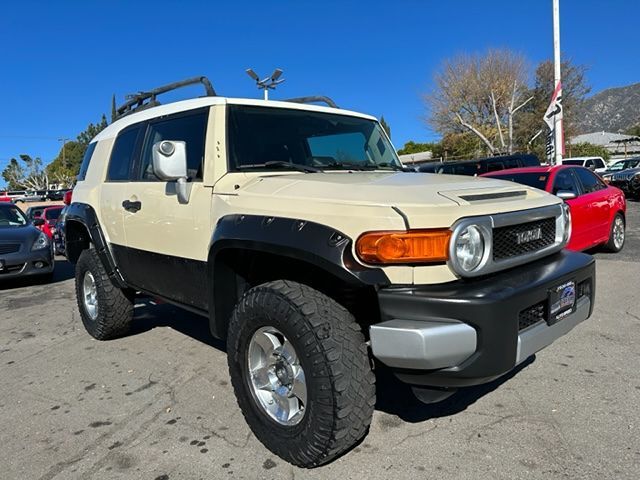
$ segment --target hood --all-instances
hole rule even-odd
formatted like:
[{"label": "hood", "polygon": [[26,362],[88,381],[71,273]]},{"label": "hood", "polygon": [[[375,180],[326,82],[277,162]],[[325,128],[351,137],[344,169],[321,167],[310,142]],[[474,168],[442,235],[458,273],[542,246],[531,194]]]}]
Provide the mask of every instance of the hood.
[{"label": "hood", "polygon": [[30,224],[19,227],[0,227],[0,243],[19,243],[21,244],[29,242],[33,243],[40,233],[40,230]]},{"label": "hood", "polygon": [[640,172],[640,167],[636,167],[618,171],[605,173],[605,177],[612,178],[619,180],[628,180]]},{"label": "hood", "polygon": [[236,192],[241,195],[248,194],[263,196],[275,196],[292,200],[311,201],[340,204],[405,207],[421,207],[451,205],[511,203],[517,200],[547,197],[545,192],[515,183],[496,179],[453,175],[441,175],[421,173],[340,172],[334,173],[288,174],[280,175],[260,176],[252,178]]}]

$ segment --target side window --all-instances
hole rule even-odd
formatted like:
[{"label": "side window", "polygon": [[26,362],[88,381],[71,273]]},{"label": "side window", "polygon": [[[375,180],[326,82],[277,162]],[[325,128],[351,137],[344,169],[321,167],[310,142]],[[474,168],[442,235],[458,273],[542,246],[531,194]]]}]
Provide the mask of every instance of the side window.
[{"label": "side window", "polygon": [[504,168],[506,169],[517,168],[523,165],[521,161],[518,160],[520,159],[514,158],[509,158],[511,159],[506,159],[504,162]]},{"label": "side window", "polygon": [[140,126],[128,129],[120,133],[117,137],[114,144],[111,155],[107,175],[107,181],[121,181],[130,179],[130,175],[131,167],[134,157]]},{"label": "side window", "polygon": [[599,159],[595,159],[596,168],[605,168],[605,165],[603,160],[598,158]]},{"label": "side window", "polygon": [[491,161],[492,162],[487,162],[487,172],[491,172],[498,171],[505,169],[505,167],[502,162],[496,161],[495,162]]},{"label": "side window", "polygon": [[592,159],[588,159],[588,161],[587,159],[584,166],[587,168],[590,168],[595,166],[594,161]]},{"label": "side window", "polygon": [[206,128],[208,117],[208,110],[199,110],[198,112],[171,118],[166,118],[149,124],[142,156],[140,179],[151,181],[159,181],[153,170],[152,146],[156,143],[163,140],[184,141],[186,145],[187,159],[187,172],[189,177],[194,180],[203,180],[203,168]]},{"label": "side window", "polygon": [[575,171],[583,187],[584,193],[589,193],[597,191],[602,189],[606,187],[599,178],[595,174],[588,170],[581,168],[576,168]]},{"label": "side window", "polygon": [[570,170],[564,169],[559,171],[555,177],[554,182],[552,194],[556,195],[559,191],[568,191],[573,192],[577,195],[580,194],[574,178]]},{"label": "side window", "polygon": [[77,178],[77,181],[81,181],[85,180],[86,175],[90,162],[92,156],[98,142],[95,142],[88,145],[83,158]]}]

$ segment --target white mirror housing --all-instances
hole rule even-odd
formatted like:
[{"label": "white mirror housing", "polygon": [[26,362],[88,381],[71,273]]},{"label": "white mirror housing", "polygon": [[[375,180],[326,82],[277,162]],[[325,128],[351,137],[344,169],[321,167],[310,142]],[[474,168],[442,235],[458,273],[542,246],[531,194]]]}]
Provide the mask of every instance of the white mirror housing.
[{"label": "white mirror housing", "polygon": [[187,177],[187,165],[186,142],[182,141],[176,141],[164,140],[159,142],[154,143],[152,149],[153,165],[154,173],[159,179],[167,181],[173,181]]}]

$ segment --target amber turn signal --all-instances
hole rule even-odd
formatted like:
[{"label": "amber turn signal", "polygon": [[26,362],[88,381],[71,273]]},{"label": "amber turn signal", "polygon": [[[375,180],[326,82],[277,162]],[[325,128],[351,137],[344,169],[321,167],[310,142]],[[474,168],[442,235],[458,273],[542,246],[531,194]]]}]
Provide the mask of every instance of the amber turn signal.
[{"label": "amber turn signal", "polygon": [[436,229],[432,230],[391,231],[381,232],[368,232],[359,237],[356,243],[356,251],[359,258],[366,263],[385,264],[427,263],[442,262],[448,260],[448,246],[451,235],[450,229]]}]

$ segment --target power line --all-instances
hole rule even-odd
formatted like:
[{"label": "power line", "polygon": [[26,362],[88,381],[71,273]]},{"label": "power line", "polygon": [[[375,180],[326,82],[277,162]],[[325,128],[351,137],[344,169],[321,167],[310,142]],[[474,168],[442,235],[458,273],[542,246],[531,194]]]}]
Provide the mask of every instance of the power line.
[{"label": "power line", "polygon": [[0,135],[0,138],[15,139],[32,139],[51,140],[56,140],[60,137],[39,136],[37,135]]}]

